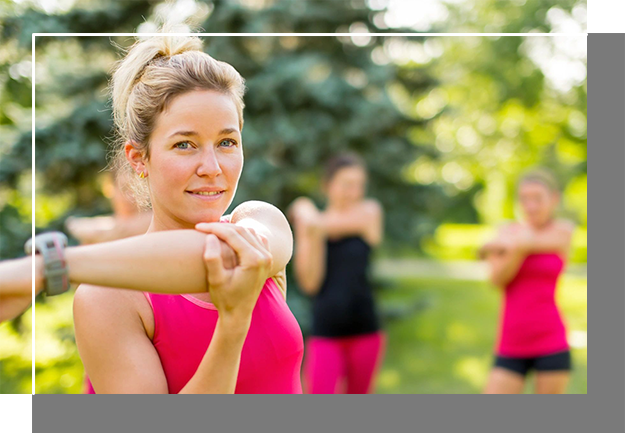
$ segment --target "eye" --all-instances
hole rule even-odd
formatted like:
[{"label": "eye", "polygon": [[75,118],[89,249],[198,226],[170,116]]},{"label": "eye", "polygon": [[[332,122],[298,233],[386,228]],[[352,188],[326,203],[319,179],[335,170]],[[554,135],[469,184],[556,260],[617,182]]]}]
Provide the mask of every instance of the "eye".
[{"label": "eye", "polygon": [[189,142],[187,141],[182,141],[184,142],[179,142],[175,144],[174,143],[174,148],[180,149],[184,150],[189,148],[191,146]]},{"label": "eye", "polygon": [[234,147],[238,144],[236,140],[229,138],[228,138],[220,141],[219,144],[220,147]]}]

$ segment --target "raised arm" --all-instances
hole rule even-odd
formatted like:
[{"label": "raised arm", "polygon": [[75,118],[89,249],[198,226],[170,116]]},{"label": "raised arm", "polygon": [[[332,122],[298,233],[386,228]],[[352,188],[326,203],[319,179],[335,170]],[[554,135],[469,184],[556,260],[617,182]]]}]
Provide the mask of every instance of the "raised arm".
[{"label": "raised arm", "polygon": [[321,225],[321,215],[312,201],[303,197],[296,200],[293,204],[291,210],[291,214],[295,227],[295,236],[296,240],[295,247],[294,269],[296,278],[299,286],[303,291],[309,295],[315,295],[320,290],[326,271],[326,237]]},{"label": "raised arm", "polygon": [[524,229],[518,236],[518,245],[526,254],[537,253],[558,253],[567,256],[570,249],[574,227],[572,222],[563,220],[559,220],[553,222],[550,226],[538,232],[532,230]]},{"label": "raised arm", "polygon": [[[216,327],[204,356],[196,371],[179,393],[234,393],[236,385],[242,348],[251,323],[252,312],[273,264],[273,260],[268,248],[268,238],[260,238],[252,231],[234,224],[209,224],[213,234],[204,235],[205,241],[202,258],[207,271],[207,284],[212,303],[217,307],[219,314]],[[97,393],[168,393],[166,381],[156,350],[150,340],[153,336],[154,325],[153,314],[141,312],[150,308],[140,294],[128,291],[89,286],[81,286],[75,297],[74,309],[77,343],[86,369]],[[239,260],[234,268],[226,269],[219,251],[220,241],[226,242],[235,252]],[[187,270],[183,267],[177,271],[182,274]]]},{"label": "raised arm", "polygon": [[513,236],[511,225],[501,229],[495,239],[484,245],[480,251],[481,255],[488,262],[490,269],[490,281],[496,286],[503,288],[516,276],[526,256],[526,252],[519,247]]},{"label": "raised arm", "polygon": [[557,253],[567,256],[570,247],[573,229],[573,225],[565,221],[556,221],[549,227],[539,231],[518,225],[510,225],[501,229],[496,239],[483,246],[480,252],[490,265],[491,270],[490,279],[497,286],[505,287],[516,275],[527,255],[541,253]]}]

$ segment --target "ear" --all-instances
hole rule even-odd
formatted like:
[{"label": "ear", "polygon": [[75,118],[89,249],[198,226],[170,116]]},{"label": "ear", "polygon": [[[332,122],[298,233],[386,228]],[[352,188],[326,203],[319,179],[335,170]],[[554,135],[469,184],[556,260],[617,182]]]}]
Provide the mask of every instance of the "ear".
[{"label": "ear", "polygon": [[147,175],[145,172],[146,169],[145,164],[145,159],[142,151],[139,150],[136,145],[133,141],[129,141],[124,144],[124,149],[126,158],[136,173],[139,174],[143,172]]}]

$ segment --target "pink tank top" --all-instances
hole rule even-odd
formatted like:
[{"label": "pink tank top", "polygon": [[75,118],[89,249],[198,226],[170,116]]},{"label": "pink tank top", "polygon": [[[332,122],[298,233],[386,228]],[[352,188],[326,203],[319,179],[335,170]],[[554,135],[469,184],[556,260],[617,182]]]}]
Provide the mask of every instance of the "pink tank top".
[{"label": "pink tank top", "polygon": [[[239,371],[235,390],[235,394],[297,394],[302,393],[300,374],[303,352],[303,337],[298,323],[289,308],[281,291],[273,279],[267,279],[253,311],[250,328],[243,346]],[[216,326],[218,311],[213,304],[200,300],[190,295],[169,295],[144,293],[152,307],[154,315],[154,332],[153,343],[158,353],[166,378],[169,394],[178,394],[196,371],[209,345]],[[95,393],[87,378],[86,393]]]},{"label": "pink tank top", "polygon": [[563,259],[558,254],[533,254],[527,256],[514,279],[508,284],[505,290],[505,300],[502,313],[498,350],[498,355],[510,357],[534,357],[547,355],[569,349],[566,337],[566,330],[555,300],[555,293],[557,280],[563,269],[564,265]]}]

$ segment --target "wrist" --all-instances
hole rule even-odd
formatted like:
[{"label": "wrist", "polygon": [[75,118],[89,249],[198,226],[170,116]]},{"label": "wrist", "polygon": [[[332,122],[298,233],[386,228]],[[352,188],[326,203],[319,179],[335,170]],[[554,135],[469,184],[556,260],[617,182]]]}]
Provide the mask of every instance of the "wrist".
[{"label": "wrist", "polygon": [[43,258],[39,255],[35,255],[34,259],[35,275],[35,290],[36,294],[37,294],[44,290],[45,286],[44,267],[44,262]]},{"label": "wrist", "polygon": [[251,324],[251,313],[247,314],[240,312],[236,312],[222,313],[220,312],[216,327],[220,330],[221,333],[234,339],[238,339],[242,342],[245,340]]}]

